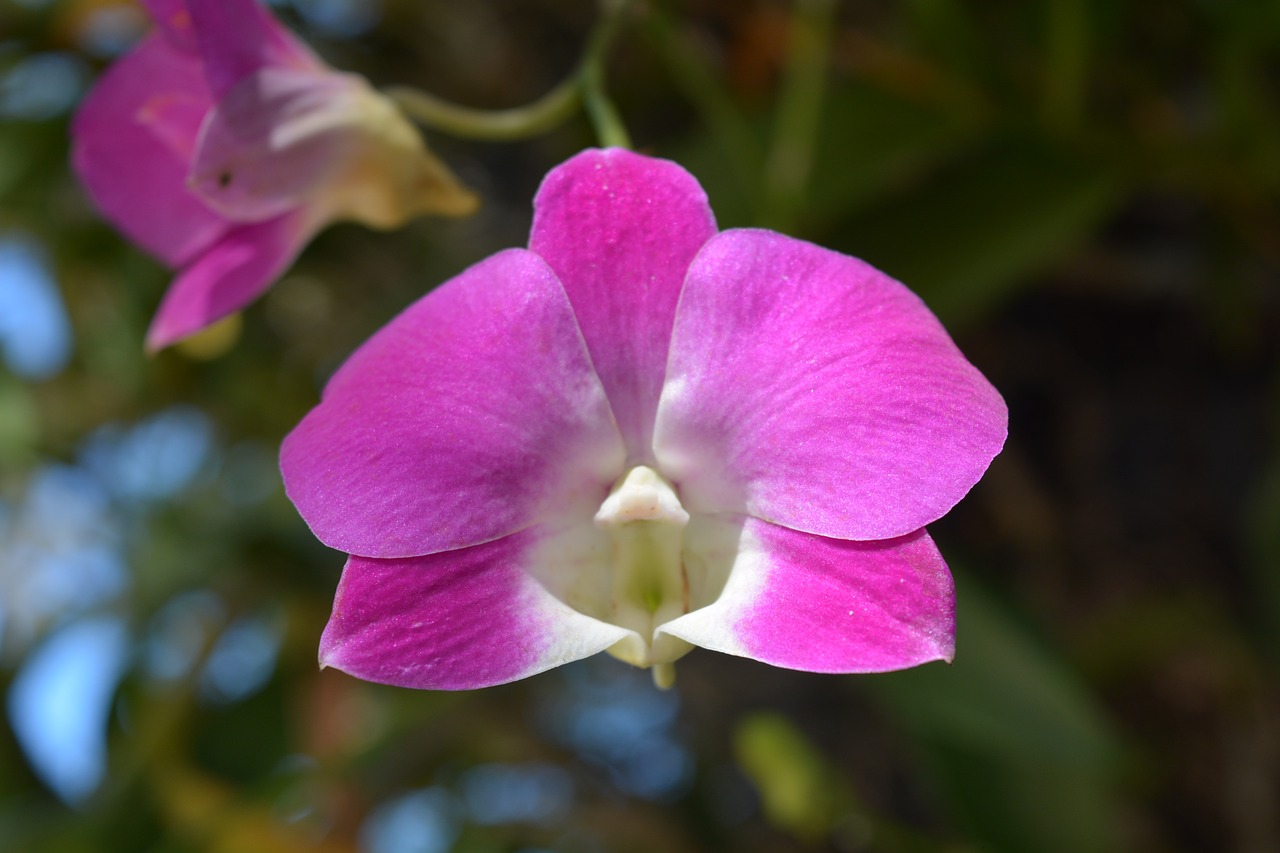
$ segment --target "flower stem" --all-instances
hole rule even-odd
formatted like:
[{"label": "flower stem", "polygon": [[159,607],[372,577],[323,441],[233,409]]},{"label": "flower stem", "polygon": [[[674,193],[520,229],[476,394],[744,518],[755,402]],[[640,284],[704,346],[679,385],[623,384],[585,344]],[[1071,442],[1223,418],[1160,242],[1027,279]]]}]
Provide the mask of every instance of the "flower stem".
[{"label": "flower stem", "polygon": [[581,104],[580,82],[576,74],[561,83],[541,98],[525,106],[502,110],[482,110],[456,105],[412,87],[402,86],[387,88],[385,92],[407,115],[425,125],[439,131],[463,138],[489,140],[514,140],[529,137],[554,128],[572,116]]},{"label": "flower stem", "polygon": [[604,92],[604,59],[629,0],[602,0],[603,14],[588,41],[583,58],[575,72],[541,98],[524,106],[501,110],[486,110],[457,105],[413,87],[403,86],[390,87],[383,91],[407,115],[425,126],[460,138],[507,141],[531,137],[550,130],[570,119],[581,105],[585,107],[602,145],[607,146],[630,147],[629,137],[615,108]]},{"label": "flower stem", "polygon": [[600,143],[604,147],[631,148],[631,141],[619,114],[605,92],[604,81],[604,61],[608,48],[615,37],[623,14],[630,0],[601,0],[602,18],[589,40],[585,56],[579,72],[582,95],[586,109]]}]

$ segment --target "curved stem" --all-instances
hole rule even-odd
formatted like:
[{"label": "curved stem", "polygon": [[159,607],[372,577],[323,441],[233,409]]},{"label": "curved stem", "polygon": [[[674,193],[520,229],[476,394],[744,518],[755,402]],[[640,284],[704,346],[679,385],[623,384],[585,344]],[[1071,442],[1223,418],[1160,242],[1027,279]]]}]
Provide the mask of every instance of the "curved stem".
[{"label": "curved stem", "polygon": [[588,43],[579,75],[584,103],[600,144],[605,147],[631,148],[631,141],[619,114],[605,92],[604,81],[604,59],[608,49],[615,37],[623,14],[630,0],[601,0],[602,18]]},{"label": "curved stem", "polygon": [[603,15],[589,38],[582,60],[575,72],[541,98],[525,106],[502,110],[484,110],[457,105],[412,87],[404,86],[390,87],[383,91],[410,117],[428,127],[462,138],[486,140],[514,140],[528,137],[550,130],[572,117],[580,105],[585,107],[602,145],[630,147],[629,138],[616,110],[603,91],[603,58],[617,31],[619,21],[630,0],[602,0]]},{"label": "curved stem", "polygon": [[583,68],[582,83],[584,103],[599,141],[602,147],[612,147],[631,148],[631,140],[615,107],[604,92],[603,75],[598,65],[593,63]]},{"label": "curved stem", "polygon": [[463,138],[490,140],[513,140],[528,137],[551,129],[564,122],[575,113],[581,102],[579,74],[575,73],[541,98],[525,106],[502,110],[483,110],[456,105],[412,87],[402,86],[390,87],[384,91],[406,114],[423,124],[439,131]]}]

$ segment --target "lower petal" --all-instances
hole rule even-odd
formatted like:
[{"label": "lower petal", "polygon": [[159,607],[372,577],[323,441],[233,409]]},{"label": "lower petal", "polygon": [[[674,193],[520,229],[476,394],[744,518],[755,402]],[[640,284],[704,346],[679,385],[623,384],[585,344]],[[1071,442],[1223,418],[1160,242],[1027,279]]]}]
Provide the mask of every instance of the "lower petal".
[{"label": "lower petal", "polygon": [[892,671],[935,660],[950,661],[954,653],[954,586],[949,572],[933,541],[923,529],[893,540],[858,542],[821,537],[749,518],[744,524],[727,584],[716,602],[670,622],[660,630],[698,646],[803,671],[841,673]]},{"label": "lower petal", "polygon": [[320,662],[366,680],[419,689],[470,689],[510,682],[600,652],[631,633],[577,612],[545,590],[526,571],[526,564],[536,559],[539,533],[526,531],[469,548],[412,558],[383,560],[352,556],[348,561],[336,597],[332,616],[321,639]]},{"label": "lower petal", "polygon": [[304,211],[296,211],[266,222],[249,224],[234,228],[182,270],[167,292],[148,331],[147,348],[152,351],[158,350],[200,330],[225,316],[243,308],[264,292],[291,264],[316,229],[317,223]]}]

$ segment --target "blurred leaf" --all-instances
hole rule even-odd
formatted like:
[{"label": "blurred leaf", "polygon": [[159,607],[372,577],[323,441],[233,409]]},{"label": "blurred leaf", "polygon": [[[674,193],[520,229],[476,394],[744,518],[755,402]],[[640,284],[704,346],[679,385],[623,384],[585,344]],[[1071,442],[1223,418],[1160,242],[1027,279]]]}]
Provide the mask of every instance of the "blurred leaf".
[{"label": "blurred leaf", "polygon": [[770,713],[756,713],[740,723],[735,734],[734,747],[737,760],[759,790],[765,815],[771,824],[805,841],[816,842],[829,833],[841,810],[841,801],[848,799],[849,793],[838,783],[826,762],[798,731],[782,716]]},{"label": "blurred leaf", "polygon": [[[951,160],[968,147],[976,129],[973,118],[916,102],[868,85],[853,83],[831,89],[814,153],[812,174],[801,218],[809,231],[831,220],[846,217],[937,164]],[[721,228],[759,224],[764,212],[752,209],[750,200],[761,197],[762,172],[756,176],[756,185],[743,187],[737,163],[723,155],[724,144],[719,138],[699,133],[675,149],[675,158],[697,176],[708,192]],[[750,123],[753,141],[763,139],[767,128],[766,117],[758,117]]]},{"label": "blurred leaf", "polygon": [[284,823],[275,816],[269,806],[237,797],[235,790],[215,778],[192,769],[174,765],[155,773],[154,795],[170,825],[180,834],[196,842],[201,850],[219,853],[354,853],[356,846],[350,841],[318,837],[304,825]]},{"label": "blurred leaf", "polygon": [[901,194],[854,217],[827,241],[832,247],[865,259],[916,290],[945,322],[958,323],[980,315],[1094,230],[1123,201],[1126,184],[1116,172],[1081,159],[1070,158],[1034,143],[996,144],[923,183],[913,192]]},{"label": "blurred leaf", "polygon": [[33,402],[31,393],[23,383],[7,375],[0,374],[0,468],[7,470],[16,469],[20,463],[30,458],[39,434],[39,414]]},{"label": "blurred leaf", "polygon": [[975,117],[951,111],[938,105],[912,100],[867,85],[853,84],[831,91],[823,129],[818,145],[806,211],[806,221],[816,223],[846,217],[940,164],[951,161],[968,148],[980,127]]},{"label": "blurred leaf", "polygon": [[941,793],[976,839],[996,849],[1014,851],[1103,851],[1116,849],[1118,739],[1096,701],[1068,665],[1042,648],[989,598],[971,584],[958,583],[958,655],[954,666],[932,665],[866,680],[869,690],[895,722],[915,741],[925,761],[934,767]]}]

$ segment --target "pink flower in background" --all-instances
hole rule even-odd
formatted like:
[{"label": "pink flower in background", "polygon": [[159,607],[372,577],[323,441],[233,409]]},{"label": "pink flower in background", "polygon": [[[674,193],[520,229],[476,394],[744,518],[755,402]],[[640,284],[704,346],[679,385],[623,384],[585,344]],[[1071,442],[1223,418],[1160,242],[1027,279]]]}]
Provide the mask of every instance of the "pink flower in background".
[{"label": "pink flower in background", "polygon": [[698,646],[811,672],[872,672],[953,657],[954,591],[949,571],[923,526],[945,514],[978,480],[1006,438],[1007,412],[1001,397],[960,352],[921,301],[900,284],[860,261],[764,229],[717,232],[704,192],[678,165],[620,150],[586,151],[549,173],[536,199],[530,249],[501,252],[469,269],[410,307],[357,351],[329,382],[321,402],[283,442],[282,465],[287,492],[320,540],[350,555],[321,644],[320,662],[369,680],[417,688],[471,688],[507,682],[604,650],[671,682],[674,661]]},{"label": "pink flower in background", "polygon": [[418,213],[466,214],[477,202],[427,150],[418,133],[388,100],[377,94],[363,78],[329,69],[254,0],[143,0],[157,25],[132,51],[108,69],[82,105],[73,124],[73,166],[97,205],[126,235],[179,272],[147,333],[149,348],[162,348],[249,304],[277,279],[315,233],[333,221],[347,219],[382,228],[395,227]]}]

